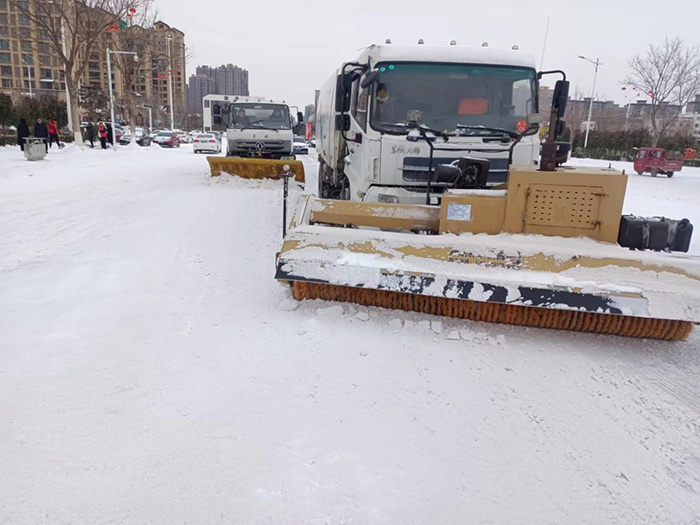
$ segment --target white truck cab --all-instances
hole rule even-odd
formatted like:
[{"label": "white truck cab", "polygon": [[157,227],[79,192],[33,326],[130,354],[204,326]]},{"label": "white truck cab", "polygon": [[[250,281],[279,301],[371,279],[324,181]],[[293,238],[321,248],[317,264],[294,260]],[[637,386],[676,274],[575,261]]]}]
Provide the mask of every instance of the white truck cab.
[{"label": "white truck cab", "polygon": [[[283,101],[276,101],[259,97],[225,96],[225,100],[219,100],[222,96],[209,95],[204,99],[205,131],[225,130],[227,139],[227,156],[274,158],[276,159],[293,158],[293,135],[294,122],[290,114],[290,107]],[[297,112],[297,119],[304,118]]]},{"label": "white truck cab", "polygon": [[317,105],[316,137],[320,163],[319,180],[319,197],[382,202],[424,203],[431,198],[437,200],[449,184],[432,184],[428,197],[428,175],[439,165],[449,164],[464,157],[488,161],[488,187],[506,182],[509,163],[535,165],[540,152],[538,105],[538,77],[534,58],[516,49],[507,50],[486,47],[405,45],[371,45],[354,61],[343,64],[322,88]]}]

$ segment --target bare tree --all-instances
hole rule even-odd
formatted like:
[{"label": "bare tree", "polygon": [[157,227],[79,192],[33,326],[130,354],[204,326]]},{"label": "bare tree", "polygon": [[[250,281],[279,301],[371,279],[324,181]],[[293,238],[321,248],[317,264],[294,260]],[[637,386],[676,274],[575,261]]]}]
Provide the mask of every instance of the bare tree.
[{"label": "bare tree", "polygon": [[19,12],[30,20],[49,42],[65,69],[65,80],[71,103],[70,111],[72,116],[75,140],[79,144],[83,143],[80,128],[79,101],[78,92],[80,80],[88,64],[87,58],[104,35],[107,29],[125,19],[132,9],[140,10],[141,6],[153,0],[9,0]]},{"label": "bare tree", "polygon": [[153,27],[159,16],[157,10],[153,9],[152,0],[148,0],[131,18],[130,23],[124,28],[110,35],[110,48],[116,51],[135,53],[138,55],[122,54],[114,54],[114,63],[121,74],[122,86],[121,91],[131,129],[131,136],[135,137],[136,118],[140,102],[144,102],[144,94],[136,91],[139,80],[152,75],[152,57],[156,51],[156,40],[153,31]]},{"label": "bare tree", "polygon": [[700,50],[697,46],[687,47],[681,38],[670,39],[666,38],[663,44],[658,47],[650,44],[646,54],[636,56],[629,61],[630,75],[626,78],[625,83],[651,95],[651,120],[652,146],[656,146],[659,140],[677,121],[683,109],[700,90]]},{"label": "bare tree", "polygon": [[90,121],[95,122],[101,120],[107,120],[108,118],[110,106],[109,105],[109,98],[102,88],[84,85],[79,88],[80,101],[80,105],[88,114]]}]

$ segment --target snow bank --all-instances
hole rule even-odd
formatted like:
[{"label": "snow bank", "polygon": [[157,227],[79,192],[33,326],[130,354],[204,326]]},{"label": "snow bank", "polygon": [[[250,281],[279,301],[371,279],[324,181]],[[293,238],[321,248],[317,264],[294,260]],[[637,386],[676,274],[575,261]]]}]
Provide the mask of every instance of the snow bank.
[{"label": "snow bank", "polygon": [[[27,163],[14,148],[0,151],[0,522],[17,524],[56,523],[579,523],[692,523],[699,514],[699,416],[700,337],[674,344],[488,325],[315,301],[295,303],[288,288],[273,280],[275,255],[281,245],[281,184],[210,177],[206,160],[187,147],[167,151],[155,147],[112,151],[53,150],[44,162]],[[633,205],[662,207],[661,184],[674,185],[674,213],[693,215],[700,189],[686,170],[672,180],[631,179]],[[307,160],[307,191],[316,187],[313,163]]]}]

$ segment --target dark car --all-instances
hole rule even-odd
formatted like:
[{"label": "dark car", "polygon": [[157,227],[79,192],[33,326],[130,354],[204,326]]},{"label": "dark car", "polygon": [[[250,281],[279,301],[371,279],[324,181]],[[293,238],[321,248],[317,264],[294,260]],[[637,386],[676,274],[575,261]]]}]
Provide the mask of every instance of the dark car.
[{"label": "dark car", "polygon": [[[146,147],[150,146],[152,142],[149,134],[144,132],[142,129],[136,129],[136,142],[139,146]],[[131,136],[130,131],[127,130],[120,138],[118,142],[122,145],[129,145],[131,142]]]},{"label": "dark car", "polygon": [[180,141],[178,133],[170,131],[162,131],[155,137],[154,142],[160,145],[161,147],[178,148],[180,147]]}]

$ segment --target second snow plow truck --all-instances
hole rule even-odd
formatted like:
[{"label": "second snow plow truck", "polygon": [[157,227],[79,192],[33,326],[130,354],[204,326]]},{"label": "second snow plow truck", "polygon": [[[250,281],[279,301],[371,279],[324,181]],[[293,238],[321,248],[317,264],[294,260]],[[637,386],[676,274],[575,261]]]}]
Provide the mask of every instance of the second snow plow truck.
[{"label": "second snow plow truck", "polygon": [[[212,103],[211,109],[213,121],[226,127],[227,157],[208,157],[212,176],[219,176],[222,172],[245,178],[255,179],[268,178],[279,179],[287,165],[297,182],[304,183],[304,171],[303,164],[295,158],[293,150],[293,121],[287,104],[283,102],[267,101],[261,98],[241,97],[233,97],[232,101],[217,101]],[[303,114],[297,113],[297,123],[303,122]]]},{"label": "second snow plow truck", "polygon": [[317,114],[317,139],[322,161],[318,197],[302,196],[277,259],[276,279],[293,285],[294,298],[342,301],[482,321],[669,340],[684,340],[700,320],[700,259],[688,253],[693,228],[687,219],[643,218],[622,214],[628,178],[624,172],[595,168],[559,168],[557,136],[561,134],[569,84],[565,79],[556,82],[547,140],[540,148],[537,132],[539,126],[537,93],[542,72],[537,74],[533,59],[514,51],[452,46],[369,46],[357,60],[343,65],[322,93]]}]

